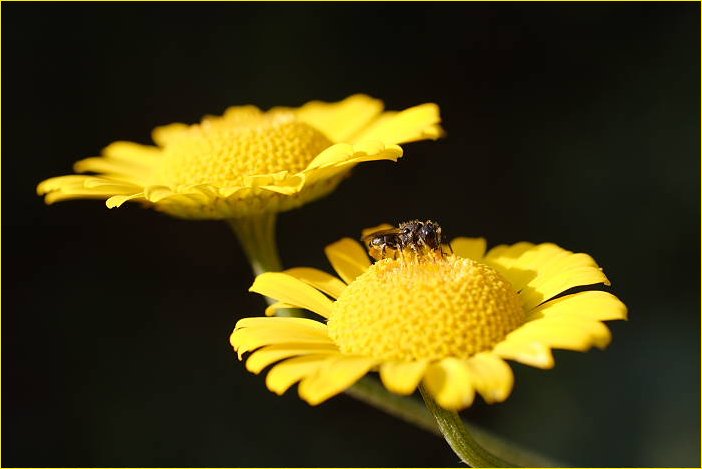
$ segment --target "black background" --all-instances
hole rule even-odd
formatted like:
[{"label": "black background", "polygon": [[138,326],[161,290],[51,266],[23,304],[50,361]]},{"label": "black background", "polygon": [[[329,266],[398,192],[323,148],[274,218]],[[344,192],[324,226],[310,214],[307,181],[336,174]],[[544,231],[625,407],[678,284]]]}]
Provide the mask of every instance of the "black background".
[{"label": "black background", "polygon": [[311,99],[338,100],[356,92],[370,93],[395,110],[430,101],[440,104],[448,137],[440,141],[406,145],[401,161],[364,164],[332,196],[279,217],[280,246],[285,266],[310,265],[328,269],[321,248],[342,236],[356,236],[362,227],[414,218],[438,219],[450,235],[486,236],[490,243],[548,240],[595,257],[613,282],[613,290],[630,308],[630,321],[610,324],[615,339],[606,352],[558,352],[556,369],[546,372],[514,364],[517,379],[513,395],[503,405],[474,405],[464,416],[508,438],[567,463],[582,466],[700,466],[699,167],[699,3],[525,3],[149,4],[3,4],[2,313],[2,466],[456,466],[458,461],[443,441],[342,395],[312,409],[291,392],[278,398],[236,361],[227,340],[237,318],[262,313],[263,299],[246,291],[253,279],[242,253],[224,222],[186,222],[134,206],[108,211],[100,201],[67,202],[48,207],[33,192],[41,179],[71,172],[72,161],[93,155],[113,140],[148,142],[151,127],[171,122],[192,122],[234,104],[299,105]]}]

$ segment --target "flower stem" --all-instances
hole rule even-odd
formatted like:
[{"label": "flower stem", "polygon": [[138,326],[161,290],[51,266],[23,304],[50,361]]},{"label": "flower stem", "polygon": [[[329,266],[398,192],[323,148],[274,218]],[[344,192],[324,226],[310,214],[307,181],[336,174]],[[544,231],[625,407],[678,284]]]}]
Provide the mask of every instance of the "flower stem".
[{"label": "flower stem", "polygon": [[388,392],[378,380],[367,376],[358,381],[356,384],[346,390],[347,394],[359,400],[384,411],[389,414],[401,419],[418,427],[424,430],[440,435],[440,433],[435,420],[420,401],[412,398],[395,394]]},{"label": "flower stem", "polygon": [[[249,217],[226,220],[237,237],[250,264],[255,276],[268,272],[274,272],[283,270],[276,243],[276,224],[277,214],[273,212]],[[298,309],[277,309],[276,316],[305,317],[304,313]],[[270,305],[277,301],[272,298],[266,297],[266,301]]]},{"label": "flower stem", "polygon": [[229,219],[227,221],[237,237],[249,261],[256,276],[262,273],[272,271],[282,271],[282,266],[276,245],[276,213],[265,213],[261,215],[243,218]]},{"label": "flower stem", "polygon": [[472,467],[517,467],[513,464],[509,463],[489,452],[479,445],[467,429],[458,414],[455,412],[444,409],[437,404],[427,390],[422,386],[420,386],[420,391],[427,407],[434,416],[442,434],[455,453],[460,457],[463,462]]}]

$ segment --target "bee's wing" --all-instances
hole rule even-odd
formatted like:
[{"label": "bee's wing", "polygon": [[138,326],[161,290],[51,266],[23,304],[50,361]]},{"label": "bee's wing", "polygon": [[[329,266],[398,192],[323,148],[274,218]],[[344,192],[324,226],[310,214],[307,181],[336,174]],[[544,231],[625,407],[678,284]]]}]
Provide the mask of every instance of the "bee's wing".
[{"label": "bee's wing", "polygon": [[392,227],[394,228],[373,231],[366,234],[360,239],[367,244],[370,240],[378,236],[393,234],[397,234],[401,232],[398,228]]},{"label": "bee's wing", "polygon": [[363,229],[362,232],[361,239],[366,239],[372,235],[374,236],[380,234],[389,234],[394,232],[391,230],[397,230],[397,228],[392,225],[385,223],[376,226]]}]

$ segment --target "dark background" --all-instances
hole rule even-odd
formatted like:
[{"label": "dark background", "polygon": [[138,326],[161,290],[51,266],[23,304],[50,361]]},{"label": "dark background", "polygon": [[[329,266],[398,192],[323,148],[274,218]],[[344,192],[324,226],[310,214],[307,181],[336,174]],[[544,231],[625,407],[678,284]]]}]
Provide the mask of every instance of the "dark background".
[{"label": "dark background", "polygon": [[67,202],[48,207],[33,192],[41,179],[70,172],[73,161],[94,154],[114,139],[147,142],[153,126],[177,121],[192,122],[234,104],[299,105],[311,99],[337,100],[359,91],[378,96],[393,110],[431,101],[440,104],[448,136],[439,142],[408,144],[400,162],[364,164],[331,196],[280,217],[279,244],[285,266],[310,265],[328,269],[322,246],[379,222],[421,218],[438,219],[450,235],[486,236],[490,242],[549,241],[593,255],[613,281],[613,290],[630,308],[630,321],[610,324],[615,339],[606,352],[557,352],[557,368],[546,372],[515,364],[516,388],[505,404],[473,406],[463,416],[516,442],[575,466],[700,466],[700,273],[699,3],[600,3],[214,4],[40,4],[3,2],[2,315],[2,466],[457,466],[457,459],[443,441],[343,395],[312,409],[292,392],[277,398],[236,360],[227,339],[238,317],[262,314],[263,299],[246,291],[253,279],[243,255],[224,222],[183,222],[134,205],[110,211],[99,201]]}]

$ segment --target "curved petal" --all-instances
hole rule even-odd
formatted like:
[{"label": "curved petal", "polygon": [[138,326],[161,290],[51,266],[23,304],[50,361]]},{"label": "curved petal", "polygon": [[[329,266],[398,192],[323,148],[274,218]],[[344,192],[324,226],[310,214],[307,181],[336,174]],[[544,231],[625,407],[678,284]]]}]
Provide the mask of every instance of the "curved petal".
[{"label": "curved petal", "polygon": [[438,106],[433,103],[426,103],[398,112],[387,112],[365,129],[353,136],[352,142],[379,141],[398,144],[427,139],[436,140],[444,134],[439,124],[441,120]]},{"label": "curved petal", "polygon": [[125,141],[116,141],[104,148],[101,153],[103,157],[107,159],[116,160],[136,166],[140,166],[146,169],[150,169],[161,160],[162,156],[161,148],[149,145],[144,145],[133,142]]},{"label": "curved petal", "polygon": [[282,302],[275,302],[267,307],[264,312],[265,316],[272,317],[270,316],[275,316],[278,310],[283,309],[291,309],[296,307],[293,305]]},{"label": "curved petal", "polygon": [[230,337],[230,343],[237,352],[240,360],[244,353],[254,350],[260,347],[277,344],[303,343],[308,344],[334,344],[327,334],[326,326],[318,322],[309,319],[286,317],[278,317],[270,318],[265,317],[261,318],[246,318],[238,321],[233,332]]},{"label": "curved petal", "polygon": [[334,142],[344,142],[370,123],[373,119],[383,111],[383,102],[362,94],[356,94],[341,101],[332,103],[319,101],[310,101],[295,111],[298,118],[321,131]]},{"label": "curved petal", "polygon": [[482,262],[498,270],[513,286],[517,290],[521,290],[528,281],[535,276],[535,272],[525,270],[516,266],[523,254],[536,246],[532,243],[526,242],[520,242],[513,245],[499,245],[489,250],[484,257]]},{"label": "curved petal", "polygon": [[458,256],[476,261],[481,261],[485,254],[487,243],[485,238],[477,238],[459,237],[452,240],[450,244],[453,251]]},{"label": "curved petal", "polygon": [[332,301],[319,291],[306,283],[290,275],[280,272],[269,272],[258,275],[249,290],[278,300],[282,302],[312,311],[326,318],[328,318],[332,310]]},{"label": "curved petal", "polygon": [[506,339],[496,345],[492,352],[501,358],[505,358],[538,368],[547,369],[552,368],[554,364],[553,356],[549,347],[537,341],[529,340],[524,340],[520,341],[515,338],[510,338],[509,335]]},{"label": "curved petal", "polygon": [[37,195],[43,195],[50,192],[67,188],[84,188],[85,181],[96,178],[95,176],[77,175],[64,175],[66,176],[61,176],[49,178],[39,183],[36,188]]},{"label": "curved petal", "polygon": [[526,323],[518,329],[508,334],[507,339],[522,342],[537,342],[552,348],[565,349],[579,351],[585,351],[595,346],[601,349],[606,347],[611,341],[611,334],[608,328],[601,322],[580,317],[571,317],[560,316],[539,319]]},{"label": "curved petal", "polygon": [[608,285],[609,281],[595,262],[589,255],[580,253],[576,254],[561,248],[554,244],[546,243],[535,246],[528,243],[519,243],[513,246],[505,248],[501,246],[490,251],[485,258],[485,262],[499,270],[512,284],[516,290],[521,290],[521,297],[524,308],[528,311],[547,300],[572,287],[602,283]]},{"label": "curved petal", "polygon": [[300,380],[308,376],[316,374],[323,365],[334,357],[326,354],[320,355],[309,355],[291,358],[276,365],[269,371],[266,377],[266,386],[273,392],[280,395]]},{"label": "curved petal", "polygon": [[305,184],[307,178],[303,173],[291,174],[287,171],[280,171],[276,173],[254,175],[244,176],[244,187],[255,187],[264,189],[286,195],[290,195],[299,192]]},{"label": "curved petal", "polygon": [[[312,160],[305,169],[304,172],[332,167],[336,168],[354,165],[363,162],[369,161],[386,160],[395,161],[402,156],[403,152],[399,146],[378,141],[366,141],[358,144],[338,143],[329,147],[323,151]],[[314,176],[313,172],[310,176]]]},{"label": "curved petal", "polygon": [[366,252],[360,244],[351,238],[344,238],[325,247],[325,253],[329,261],[334,269],[347,284],[351,283],[357,276],[366,271],[371,264]]},{"label": "curved petal", "polygon": [[413,393],[425,374],[429,361],[423,360],[411,362],[385,362],[380,367],[380,377],[385,387],[392,392],[403,395],[408,395]]},{"label": "curved petal", "polygon": [[143,192],[138,193],[129,195],[117,195],[110,197],[106,200],[106,206],[111,209],[119,207],[126,202],[134,200],[146,200],[145,196]]},{"label": "curved petal", "polygon": [[67,175],[47,179],[38,184],[36,190],[38,195],[46,195],[46,202],[51,203],[60,200],[76,198],[97,198],[106,199],[114,195],[129,195],[141,190],[140,186],[132,183],[117,179],[107,177],[79,175]]},{"label": "curved petal", "polygon": [[487,403],[503,402],[511,392],[514,381],[514,377],[511,368],[500,358],[494,354],[489,352],[481,352],[468,359],[467,363],[473,383],[476,389]]},{"label": "curved petal", "polygon": [[152,130],[151,137],[154,142],[161,147],[165,147],[168,143],[181,136],[186,132],[189,127],[187,124],[181,123],[173,123],[168,125],[158,126]]},{"label": "curved petal", "polygon": [[330,360],[313,375],[309,375],[301,381],[298,391],[301,398],[311,405],[316,405],[343,391],[352,385],[359,379],[367,373],[371,368],[377,364],[377,360],[368,357],[352,356],[340,356]]},{"label": "curved petal", "polygon": [[569,255],[571,256],[549,266],[545,265],[538,272],[537,277],[527,284],[522,293],[524,308],[529,311],[538,305],[571,288],[581,286],[599,284],[610,285],[610,282],[601,269],[589,255],[581,253]]},{"label": "curved petal", "polygon": [[73,166],[75,171],[80,173],[87,172],[92,172],[99,173],[106,176],[115,178],[136,184],[143,185],[151,171],[151,169],[145,166],[119,160],[100,157],[92,157],[77,161]]},{"label": "curved petal", "polygon": [[299,329],[319,331],[326,331],[328,326],[312,319],[291,317],[272,318],[252,317],[248,317],[238,320],[235,326],[235,329],[251,328],[278,328],[286,330],[295,330]]},{"label": "curved petal", "polygon": [[254,351],[246,360],[246,369],[255,374],[260,373],[265,367],[282,360],[296,356],[315,355],[319,356],[336,354],[340,353],[337,346],[330,344],[306,343],[288,343],[267,346]]},{"label": "curved petal", "polygon": [[221,117],[217,116],[206,116],[202,119],[202,123],[222,120],[231,125],[243,125],[250,124],[251,121],[258,119],[264,115],[264,112],[255,105],[248,104],[246,105],[237,105],[228,107]]},{"label": "curved petal", "polygon": [[304,267],[286,269],[284,273],[292,276],[302,281],[335,298],[338,298],[346,287],[346,285],[339,279],[323,271],[317,269]]},{"label": "curved petal", "polygon": [[536,319],[563,316],[571,317],[575,316],[588,319],[601,321],[614,320],[627,320],[627,307],[616,297],[608,292],[598,291],[586,291],[569,295],[547,302],[531,311],[526,321],[531,321]]},{"label": "curved petal", "polygon": [[470,406],[473,402],[475,393],[466,361],[456,358],[446,358],[438,362],[431,364],[427,369],[424,378],[424,382],[428,390],[440,406],[446,409],[456,411]]}]

